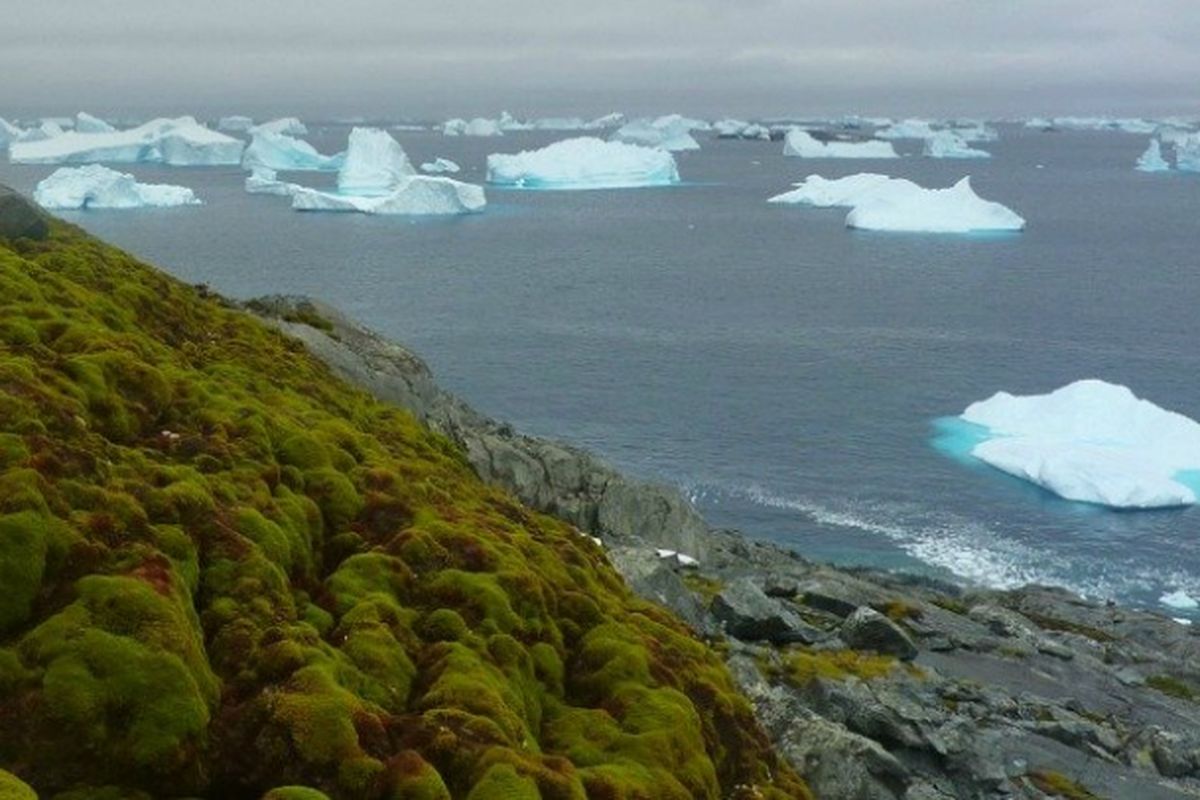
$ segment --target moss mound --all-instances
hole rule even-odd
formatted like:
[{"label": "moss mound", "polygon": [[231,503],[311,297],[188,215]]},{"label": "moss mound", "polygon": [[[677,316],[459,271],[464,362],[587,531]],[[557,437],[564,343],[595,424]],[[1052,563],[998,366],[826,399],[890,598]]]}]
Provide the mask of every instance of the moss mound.
[{"label": "moss mound", "polygon": [[[719,659],[669,614],[632,596],[591,540],[561,522],[531,512],[478,480],[454,447],[407,416],[338,381],[300,346],[204,292],[187,287],[67,226],[55,223],[46,241],[0,242],[0,582],[0,763],[43,796],[302,798],[759,798],[808,796],[803,784],[776,757]],[[0,792],[20,793],[22,784],[0,772]]]}]

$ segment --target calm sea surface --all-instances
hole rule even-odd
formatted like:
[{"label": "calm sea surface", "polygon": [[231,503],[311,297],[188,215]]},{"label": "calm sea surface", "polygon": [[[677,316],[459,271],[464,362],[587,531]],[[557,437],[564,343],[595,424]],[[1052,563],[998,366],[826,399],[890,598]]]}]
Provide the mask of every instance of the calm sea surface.
[{"label": "calm sea surface", "polygon": [[[485,411],[537,434],[559,437],[595,450],[628,471],[683,486],[713,522],[792,546],[814,558],[909,569],[1001,586],[1036,581],[1154,607],[1163,593],[1182,588],[1200,596],[1200,510],[1122,513],[1063,501],[993,470],[953,460],[931,447],[932,421],[1000,390],[1041,393],[1086,376],[1124,384],[1160,405],[1200,420],[1200,175],[1144,175],[1132,168],[1148,137],[1114,133],[1043,133],[1003,125],[990,162],[940,161],[911,157],[886,163],[784,159],[781,144],[702,139],[703,151],[678,156],[686,185],[665,189],[576,192],[490,191],[485,215],[430,221],[292,212],[283,198],[246,195],[238,168],[120,167],[145,180],[190,185],[207,203],[197,208],[61,215],[183,278],[243,299],[270,292],[305,293],[325,299],[425,356],[442,382]],[[766,199],[811,173],[833,177],[872,170],[942,187],[969,173],[978,194],[1011,206],[1029,221],[1023,234],[983,237],[876,234],[846,230],[843,211],[767,205]],[[569,134],[514,134],[491,140],[396,133],[416,163],[444,155],[464,165],[464,180],[482,181],[485,155],[539,146]],[[53,169],[2,163],[0,180],[27,191]],[[330,125],[308,138],[325,152],[343,147],[347,128]],[[300,182],[331,184],[330,175],[296,174]]]}]

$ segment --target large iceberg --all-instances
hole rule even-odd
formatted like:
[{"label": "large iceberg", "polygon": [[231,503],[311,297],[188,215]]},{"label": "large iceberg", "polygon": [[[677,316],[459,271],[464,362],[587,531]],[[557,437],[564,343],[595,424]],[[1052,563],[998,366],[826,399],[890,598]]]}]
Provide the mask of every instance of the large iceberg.
[{"label": "large iceberg", "polygon": [[242,164],[247,169],[265,168],[275,170],[306,171],[332,171],[340,168],[345,157],[344,153],[328,156],[319,153],[313,146],[306,142],[288,135],[259,129],[254,132],[251,143],[245,148]]},{"label": "large iceberg", "polygon": [[793,128],[786,134],[783,152],[784,156],[793,156],[807,158],[825,158],[858,159],[868,158],[883,159],[898,158],[892,143],[874,140],[853,142],[841,141],[821,141],[805,130]]},{"label": "large iceberg", "polygon": [[1200,468],[1200,423],[1135,396],[1128,388],[1098,380],[1081,380],[1045,395],[1016,396],[1003,392],[969,406],[960,418],[985,429],[990,437],[970,450],[974,457],[1005,472],[1043,487],[1067,499],[1127,509],[1175,507],[1197,503],[1197,496],[1188,479]]},{"label": "large iceberg", "polygon": [[884,185],[880,190],[866,193],[858,199],[846,219],[846,226],[857,229],[898,232],[957,233],[1019,231],[1025,228],[1025,220],[1006,206],[980,198],[972,189],[969,177],[965,177],[952,187],[945,189],[927,189],[906,181],[896,181]]},{"label": "large iceberg", "polygon": [[656,148],[674,152],[679,151],[700,150],[700,145],[691,135],[691,131],[703,123],[674,114],[651,120],[643,119],[630,122],[620,127],[611,137],[613,141]]},{"label": "large iceberg", "polygon": [[935,131],[929,121],[918,119],[907,119],[888,126],[876,132],[876,138],[893,140],[904,139],[927,139],[934,135]]},{"label": "large iceberg", "polygon": [[986,151],[974,148],[954,130],[941,130],[925,140],[923,154],[928,157],[961,159],[970,158],[990,158],[991,154]]},{"label": "large iceberg", "polygon": [[341,194],[368,196],[378,196],[390,194],[403,179],[416,174],[414,169],[402,147],[388,132],[377,128],[355,127],[351,131],[344,161],[338,173],[338,189]]},{"label": "large iceberg", "polygon": [[1176,166],[1177,170],[1192,172],[1200,172],[1200,133],[1193,133],[1177,139],[1175,144]]},{"label": "large iceberg", "polygon": [[915,186],[910,182],[875,173],[861,173],[837,179],[827,179],[817,175],[811,175],[802,182],[794,184],[795,188],[788,192],[770,198],[768,202],[783,204],[794,204],[818,207],[853,207],[859,199],[893,182],[899,182]]},{"label": "large iceberg", "polygon": [[78,133],[112,133],[116,130],[112,125],[86,112],[81,111],[76,115],[74,129]]},{"label": "large iceberg", "polygon": [[128,130],[99,133],[71,131],[46,140],[16,142],[10,145],[10,158],[14,163],[37,164],[79,164],[99,162],[131,163],[142,162],[175,165],[227,165],[240,163],[244,144],[239,140],[206,128],[190,116],[172,119],[160,118]]},{"label": "large iceberg", "polygon": [[273,120],[248,128],[247,131],[252,134],[265,133],[283,134],[289,136],[301,136],[309,134],[307,128],[297,117],[286,117]]},{"label": "large iceberg", "polygon": [[664,150],[617,142],[608,142],[592,137],[581,137],[561,141],[540,149],[512,154],[491,154],[487,160],[487,181],[492,184],[526,188],[561,189],[591,189],[660,186],[678,183],[680,179],[675,160],[671,153]]},{"label": "large iceberg", "polygon": [[199,200],[190,188],[163,184],[139,184],[133,176],[99,165],[89,165],[80,167],[61,167],[37,184],[33,197],[39,205],[49,209],[126,209],[148,207],[168,207],[199,204]]},{"label": "large iceberg", "polygon": [[1160,143],[1158,139],[1151,139],[1147,148],[1139,158],[1136,163],[1136,170],[1143,172],[1161,172],[1168,171],[1172,168],[1163,155]]},{"label": "large iceberg", "polygon": [[292,193],[293,209],[305,211],[355,212],[379,215],[443,215],[481,212],[486,205],[486,198],[482,187],[453,180],[448,178],[419,175],[406,178],[388,194],[376,196],[345,195],[301,187]]},{"label": "large iceberg", "polygon": [[421,171],[428,173],[448,173],[452,174],[460,172],[461,168],[455,161],[441,157],[437,157],[433,162],[425,162],[421,164]]}]

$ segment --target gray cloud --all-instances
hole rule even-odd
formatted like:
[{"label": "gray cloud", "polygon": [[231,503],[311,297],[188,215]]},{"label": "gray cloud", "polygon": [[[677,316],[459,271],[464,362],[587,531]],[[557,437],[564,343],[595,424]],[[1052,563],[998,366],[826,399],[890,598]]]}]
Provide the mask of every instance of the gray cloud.
[{"label": "gray cloud", "polygon": [[17,5],[0,29],[0,113],[55,113],[87,107],[103,111],[292,112],[310,115],[363,113],[423,117],[480,113],[599,113],[616,108],[636,113],[675,110],[698,114],[887,113],[1001,114],[1053,112],[1200,113],[1200,3],[1190,0],[1097,3],[1093,0],[673,0],[607,0],[603,2],[532,0],[343,0],[337,3],[294,0],[176,2],[159,0],[55,0]]}]

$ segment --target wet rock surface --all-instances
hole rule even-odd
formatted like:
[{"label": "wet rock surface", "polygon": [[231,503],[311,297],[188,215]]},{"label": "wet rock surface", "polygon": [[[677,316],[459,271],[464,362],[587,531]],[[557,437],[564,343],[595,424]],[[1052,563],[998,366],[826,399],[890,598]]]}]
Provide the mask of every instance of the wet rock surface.
[{"label": "wet rock surface", "polygon": [[[723,640],[731,669],[779,748],[807,779],[818,797],[846,800],[1091,797],[1151,800],[1200,797],[1200,632],[1158,614],[1093,602],[1056,588],[1029,586],[1012,591],[971,590],[911,576],[814,564],[784,549],[709,527],[676,491],[629,479],[580,449],[517,434],[506,424],[485,417],[437,386],[428,368],[414,355],[322,306],[300,298],[268,298],[252,306],[305,343],[340,375],[409,410],[462,446],[476,472],[538,509],[557,515],[602,540],[613,562],[637,593],[672,609],[703,638]],[[697,565],[659,556],[658,547],[698,557]]]}]

